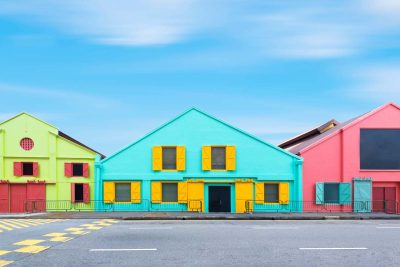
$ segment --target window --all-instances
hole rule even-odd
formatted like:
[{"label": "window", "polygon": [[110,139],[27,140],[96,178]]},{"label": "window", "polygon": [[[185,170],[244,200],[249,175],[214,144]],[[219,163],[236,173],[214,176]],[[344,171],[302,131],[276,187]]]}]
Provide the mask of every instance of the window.
[{"label": "window", "polygon": [[226,168],[226,147],[212,147],[211,150],[211,166],[213,170],[225,170]]},{"label": "window", "polygon": [[162,202],[177,202],[178,200],[178,188],[177,183],[162,183]]},{"label": "window", "polygon": [[83,184],[75,184],[75,191],[74,195],[75,202],[83,202],[84,200],[84,195]]},{"label": "window", "polygon": [[89,164],[87,163],[70,163],[66,162],[64,165],[64,175],[67,177],[89,177]]},{"label": "window", "polygon": [[400,170],[400,129],[360,129],[360,168],[363,170]]},{"label": "window", "polygon": [[339,203],[339,183],[325,183],[324,188],[324,202],[327,203]]},{"label": "window", "polygon": [[23,164],[22,162],[22,175],[25,176],[33,176],[34,172],[33,171],[34,167],[33,169],[33,164],[32,162],[28,163],[24,162]]},{"label": "window", "polygon": [[72,176],[83,176],[83,164],[81,163],[73,163],[72,166],[73,171]]},{"label": "window", "polygon": [[165,170],[176,170],[177,168],[177,154],[176,147],[163,147],[162,150],[162,169]]},{"label": "window", "polygon": [[349,182],[341,183],[329,182],[325,183],[316,183],[316,204],[323,204],[327,203],[334,204],[351,204],[352,196],[352,184]]},{"label": "window", "polygon": [[264,184],[264,202],[271,203],[278,203],[279,201],[279,184],[266,184],[268,183]]},{"label": "window", "polygon": [[116,202],[131,202],[131,184],[129,183],[118,183],[116,184],[115,185],[115,198]]},{"label": "window", "polygon": [[23,150],[28,151],[33,149],[34,145],[34,143],[32,139],[28,138],[22,138],[20,142],[20,146]]}]

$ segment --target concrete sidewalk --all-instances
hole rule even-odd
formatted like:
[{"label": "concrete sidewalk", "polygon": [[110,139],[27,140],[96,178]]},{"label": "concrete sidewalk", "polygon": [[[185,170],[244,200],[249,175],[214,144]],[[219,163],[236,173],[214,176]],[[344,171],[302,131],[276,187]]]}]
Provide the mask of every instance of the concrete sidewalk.
[{"label": "concrete sidewalk", "polygon": [[0,219],[16,219],[20,218],[51,219],[106,219],[133,220],[400,220],[400,215],[380,213],[264,213],[242,214],[220,213],[201,213],[179,212],[51,212],[47,213],[37,213],[15,214],[0,214]]}]

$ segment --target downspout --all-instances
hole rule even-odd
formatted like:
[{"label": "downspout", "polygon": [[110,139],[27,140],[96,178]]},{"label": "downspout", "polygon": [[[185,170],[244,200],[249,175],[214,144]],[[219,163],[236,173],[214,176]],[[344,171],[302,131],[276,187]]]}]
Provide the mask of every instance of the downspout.
[{"label": "downspout", "polygon": [[94,198],[95,204],[95,211],[99,211],[101,209],[102,205],[101,198],[100,196],[102,196],[102,168],[101,159],[100,155],[96,155],[95,162],[95,182],[94,180],[95,186],[95,200]]},{"label": "downspout", "polygon": [[[340,182],[343,183],[344,181],[344,132],[342,128],[340,131],[340,177]],[[345,209],[345,208],[342,204],[340,209],[343,213]]]},{"label": "downspout", "polygon": [[297,190],[296,194],[298,203],[299,203],[296,211],[298,212],[302,212],[303,210],[303,182],[303,171],[302,173],[303,167],[303,159],[300,159],[295,161],[296,174],[297,178]]}]

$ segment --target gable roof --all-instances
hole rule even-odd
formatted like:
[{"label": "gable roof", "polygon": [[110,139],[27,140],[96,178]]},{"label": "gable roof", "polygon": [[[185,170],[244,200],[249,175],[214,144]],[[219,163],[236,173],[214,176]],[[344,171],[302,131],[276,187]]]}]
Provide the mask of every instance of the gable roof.
[{"label": "gable roof", "polygon": [[1,122],[0,121],[0,125],[4,124],[12,120],[13,120],[18,117],[25,115],[30,117],[36,120],[42,122],[40,123],[46,124],[46,125],[55,129],[57,129],[58,128],[54,126],[45,121],[38,118],[26,112],[23,112],[19,113],[12,117]]},{"label": "gable roof", "polygon": [[41,122],[42,123],[53,128],[57,131],[58,136],[59,136],[66,139],[95,153],[99,155],[102,159],[106,156],[89,147],[73,138],[66,134],[58,130],[58,128],[26,112],[22,112],[2,122],[0,122],[0,125],[12,120],[20,116],[25,115],[30,117]]},{"label": "gable roof", "polygon": [[290,139],[285,141],[278,145],[280,147],[284,149],[294,146],[305,141],[323,133],[336,126],[340,124],[339,122],[334,119],[331,120],[317,127],[303,133]]},{"label": "gable roof", "polygon": [[380,111],[388,106],[392,106],[400,110],[400,106],[390,102],[362,115],[351,119],[332,128],[327,131],[322,133],[315,136],[310,139],[306,139],[299,143],[297,143],[289,147],[286,147],[286,150],[294,154],[299,155],[305,152],[315,146],[334,136],[340,132],[345,130],[355,125]]},{"label": "gable roof", "polygon": [[194,111],[199,113],[206,117],[234,130],[249,137],[250,138],[281,152],[298,160],[302,161],[303,159],[281,148],[264,141],[227,123],[208,114],[196,108],[192,108],[188,110],[179,115],[173,119],[162,125],[141,138],[137,140],[125,147],[104,159],[102,162],[105,162],[117,155],[128,149],[138,143],[169,125],[173,123],[183,117],[189,113]]}]

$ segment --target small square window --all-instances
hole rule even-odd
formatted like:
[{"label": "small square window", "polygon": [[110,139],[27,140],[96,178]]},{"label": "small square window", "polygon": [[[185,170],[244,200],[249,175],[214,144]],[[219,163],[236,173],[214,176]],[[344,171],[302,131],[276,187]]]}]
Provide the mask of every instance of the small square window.
[{"label": "small square window", "polygon": [[214,170],[225,170],[226,168],[226,148],[224,147],[212,147],[212,156],[211,154],[212,168]]},{"label": "small square window", "polygon": [[278,203],[279,201],[279,184],[264,184],[264,202],[273,203]]},{"label": "small square window", "polygon": [[163,183],[162,186],[162,202],[177,202],[178,200],[178,194],[177,183]]},{"label": "small square window", "polygon": [[73,176],[83,176],[83,164],[81,163],[74,163],[72,164],[73,172]]},{"label": "small square window", "polygon": [[130,202],[131,200],[131,187],[130,183],[119,183],[115,184],[115,198],[116,202]]},{"label": "small square window", "polygon": [[325,183],[324,186],[324,202],[327,203],[336,203],[336,204],[340,202],[339,199],[339,183]]},{"label": "small square window", "polygon": [[84,200],[84,193],[83,184],[75,184],[75,202],[83,202]]},{"label": "small square window", "polygon": [[23,176],[33,176],[33,163],[28,163],[24,162],[22,165],[22,172]]}]

